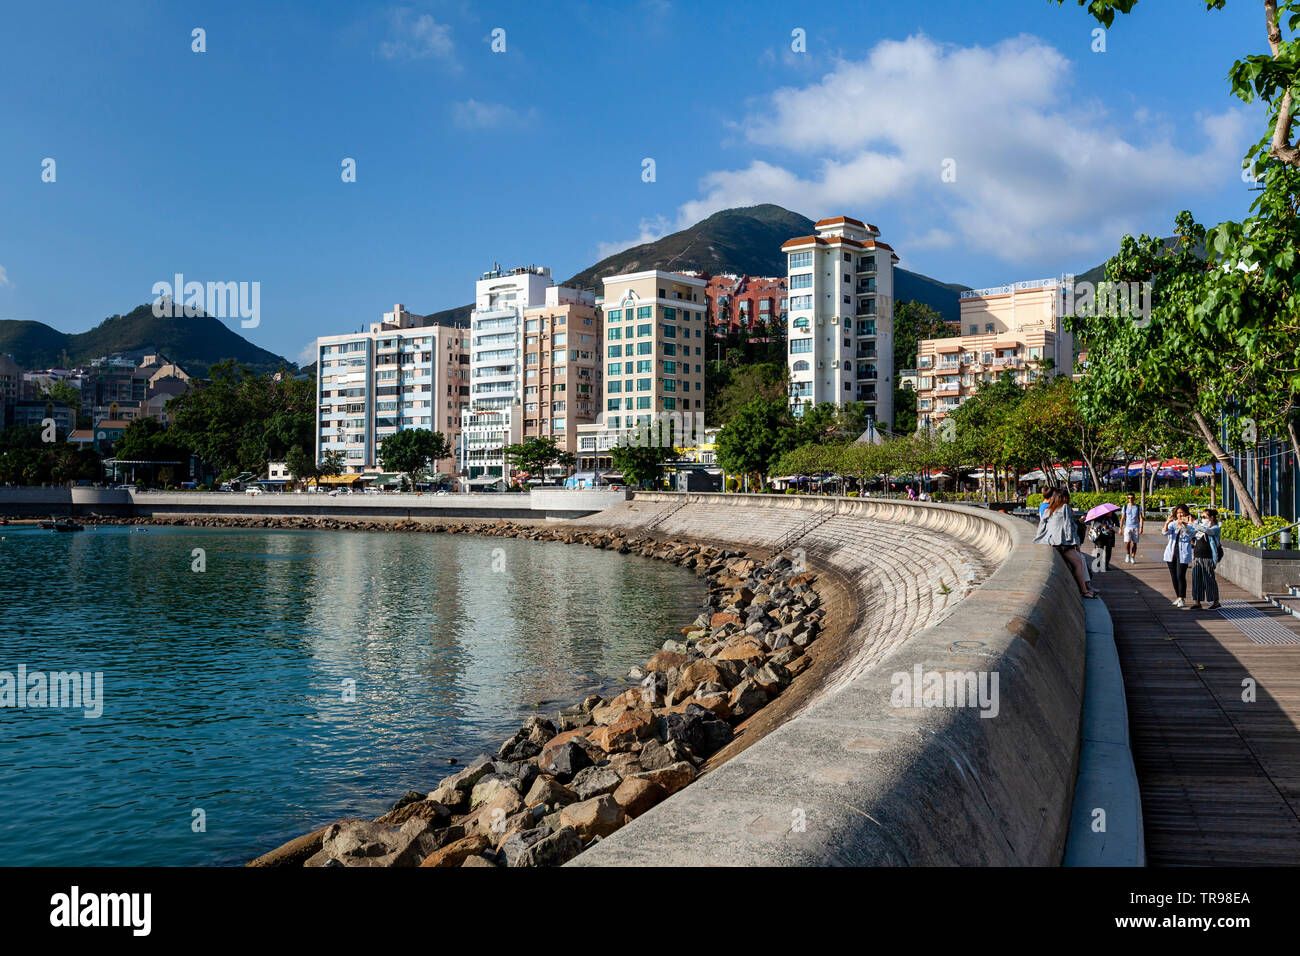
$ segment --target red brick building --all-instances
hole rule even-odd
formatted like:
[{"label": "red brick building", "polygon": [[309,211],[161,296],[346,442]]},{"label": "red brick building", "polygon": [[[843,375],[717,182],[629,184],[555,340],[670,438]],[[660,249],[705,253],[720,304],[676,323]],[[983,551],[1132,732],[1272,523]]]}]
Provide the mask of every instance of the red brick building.
[{"label": "red brick building", "polygon": [[752,330],[761,330],[771,325],[778,331],[784,329],[787,310],[787,281],[785,277],[757,277],[728,274],[713,275],[699,272],[690,274],[706,279],[706,319],[710,332]]}]

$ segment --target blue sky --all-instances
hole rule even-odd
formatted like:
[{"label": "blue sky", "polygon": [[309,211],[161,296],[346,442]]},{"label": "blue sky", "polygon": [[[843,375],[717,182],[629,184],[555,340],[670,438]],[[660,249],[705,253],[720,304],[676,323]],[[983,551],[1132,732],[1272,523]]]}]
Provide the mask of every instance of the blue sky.
[{"label": "blue sky", "polygon": [[[1211,14],[1188,0],[1141,0],[1093,52],[1095,23],[1079,8],[1037,0],[841,4],[831,17],[802,12],[789,2],[443,3],[249,2],[120,2],[10,4],[0,35],[0,318],[31,319],[74,333],[150,299],[152,285],[181,271],[189,280],[261,282],[261,325],[240,334],[294,360],[313,337],[357,328],[397,302],[424,313],[471,301],[474,279],[493,262],[548,264],[561,280],[620,247],[678,229],[718,209],[770,200],[814,218],[846,214],[876,223],[909,269],[977,286],[1083,270],[1107,258],[1125,230],[1167,234],[1175,212],[1188,207],[1207,223],[1243,216],[1250,197],[1239,171],[1244,149],[1262,134],[1262,113],[1229,97],[1224,76],[1236,55],[1265,49],[1258,4],[1237,4]],[[341,162],[356,159],[357,182],[341,182]],[[206,53],[190,50],[195,27],[206,30]],[[794,29],[806,30],[806,53],[791,50]],[[56,160],[56,182],[40,180],[46,157]],[[505,53],[489,48],[495,28],[505,29]],[[646,157],[655,159],[655,182],[641,180]]]}]

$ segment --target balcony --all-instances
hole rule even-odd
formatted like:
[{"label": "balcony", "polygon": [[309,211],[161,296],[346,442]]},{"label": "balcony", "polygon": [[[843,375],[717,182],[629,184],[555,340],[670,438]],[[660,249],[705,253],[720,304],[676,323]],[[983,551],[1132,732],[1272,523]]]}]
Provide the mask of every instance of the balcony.
[{"label": "balcony", "polygon": [[859,359],[876,359],[878,355],[876,348],[865,348],[859,347],[855,356]]}]

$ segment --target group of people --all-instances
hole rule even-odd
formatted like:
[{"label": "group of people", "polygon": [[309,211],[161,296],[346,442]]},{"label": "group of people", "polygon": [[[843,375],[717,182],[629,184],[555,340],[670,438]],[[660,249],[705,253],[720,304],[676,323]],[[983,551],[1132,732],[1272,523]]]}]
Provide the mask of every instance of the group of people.
[{"label": "group of people", "polygon": [[[1124,563],[1137,564],[1138,544],[1145,527],[1145,516],[1131,493],[1123,507],[1087,522],[1070,508],[1070,492],[1066,489],[1049,487],[1040,506],[1038,530],[1033,541],[1051,545],[1059,551],[1070,568],[1084,598],[1096,598],[1098,593],[1092,588],[1088,566],[1079,550],[1086,536],[1096,545],[1096,556],[1091,568],[1094,573],[1108,570],[1117,532],[1121,532],[1125,551]],[[1194,520],[1189,506],[1180,504],[1174,507],[1161,532],[1168,539],[1162,556],[1170,572],[1176,608],[1213,609],[1221,607],[1215,569],[1222,557],[1221,528],[1217,509],[1205,507],[1199,520]],[[1192,572],[1192,604],[1186,604],[1188,569]]]}]

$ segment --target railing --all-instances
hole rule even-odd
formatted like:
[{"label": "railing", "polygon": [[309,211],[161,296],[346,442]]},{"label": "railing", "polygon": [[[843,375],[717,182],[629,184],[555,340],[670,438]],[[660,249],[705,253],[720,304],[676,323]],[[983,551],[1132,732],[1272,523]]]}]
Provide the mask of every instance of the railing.
[{"label": "railing", "polygon": [[1300,522],[1293,522],[1293,523],[1266,533],[1251,539],[1250,543],[1252,547],[1263,548],[1266,541],[1274,535],[1280,535],[1279,543],[1283,550],[1287,549],[1292,542],[1291,532],[1298,527],[1300,527]]}]

